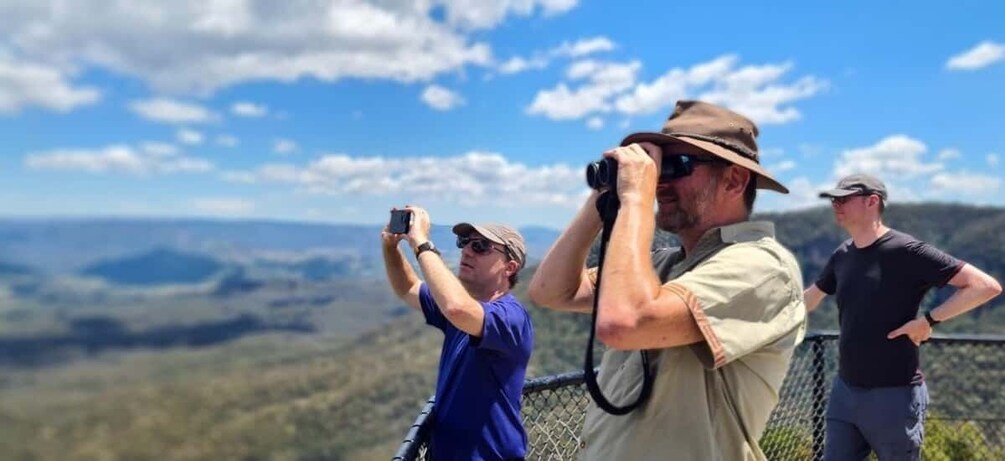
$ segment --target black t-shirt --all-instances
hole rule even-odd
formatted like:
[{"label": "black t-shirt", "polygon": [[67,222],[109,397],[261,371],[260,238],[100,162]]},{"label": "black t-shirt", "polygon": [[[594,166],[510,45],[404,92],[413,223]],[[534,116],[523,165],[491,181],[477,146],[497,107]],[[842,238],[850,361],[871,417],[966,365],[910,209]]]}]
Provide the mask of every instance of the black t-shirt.
[{"label": "black t-shirt", "polygon": [[920,370],[918,349],[905,334],[891,340],[886,335],[918,316],[919,304],[929,289],[943,286],[964,266],[961,261],[907,234],[894,230],[890,230],[866,248],[857,248],[850,239],[841,244],[832,255],[816,284],[822,292],[837,295],[840,328],[839,349],[839,374],[849,384],[862,387],[881,387],[909,385],[923,380]]}]

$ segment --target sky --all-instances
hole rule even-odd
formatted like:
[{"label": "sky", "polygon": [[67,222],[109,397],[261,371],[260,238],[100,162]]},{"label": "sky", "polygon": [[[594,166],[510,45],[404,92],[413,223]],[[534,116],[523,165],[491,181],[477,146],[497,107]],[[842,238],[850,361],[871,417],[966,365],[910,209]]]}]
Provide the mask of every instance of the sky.
[{"label": "sky", "polygon": [[730,107],[758,123],[761,163],[792,191],[787,195],[763,191],[754,211],[787,211],[826,204],[815,195],[848,173],[870,172],[888,183],[891,203],[934,201],[1005,207],[1005,2],[913,2],[484,0],[338,0],[0,1],[0,217],[195,217],[375,224],[387,222],[389,208],[409,204],[427,207],[435,225],[468,220],[563,228],[587,196],[583,168],[632,132],[658,130],[678,99],[698,99]]}]

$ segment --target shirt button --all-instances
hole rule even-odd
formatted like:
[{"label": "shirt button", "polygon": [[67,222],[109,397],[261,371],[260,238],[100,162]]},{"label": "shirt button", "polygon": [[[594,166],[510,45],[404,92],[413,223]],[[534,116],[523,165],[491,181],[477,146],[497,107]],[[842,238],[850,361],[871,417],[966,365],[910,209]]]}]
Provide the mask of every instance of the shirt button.
[{"label": "shirt button", "polygon": [[587,441],[584,440],[580,441],[579,446],[580,449],[585,449],[586,447],[586,442]]}]

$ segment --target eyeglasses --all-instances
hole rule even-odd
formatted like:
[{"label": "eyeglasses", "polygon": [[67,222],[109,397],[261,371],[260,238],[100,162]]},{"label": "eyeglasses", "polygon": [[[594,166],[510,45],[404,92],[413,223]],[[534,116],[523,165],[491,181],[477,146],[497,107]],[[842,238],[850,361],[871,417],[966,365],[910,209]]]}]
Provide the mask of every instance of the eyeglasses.
[{"label": "eyeglasses", "polygon": [[505,255],[509,256],[508,252],[495,246],[486,239],[482,238],[463,237],[457,236],[456,243],[457,248],[462,249],[470,244],[472,250],[477,254],[482,255],[486,254],[492,250],[496,250]]},{"label": "eyeglasses", "polygon": [[703,157],[690,154],[675,154],[671,153],[662,155],[661,170],[659,181],[664,182],[692,175],[697,164],[730,164],[726,161],[715,157]]},{"label": "eyeglasses", "polygon": [[866,192],[857,193],[841,197],[830,197],[832,204],[843,205],[849,200],[854,197],[867,197],[873,194]]}]

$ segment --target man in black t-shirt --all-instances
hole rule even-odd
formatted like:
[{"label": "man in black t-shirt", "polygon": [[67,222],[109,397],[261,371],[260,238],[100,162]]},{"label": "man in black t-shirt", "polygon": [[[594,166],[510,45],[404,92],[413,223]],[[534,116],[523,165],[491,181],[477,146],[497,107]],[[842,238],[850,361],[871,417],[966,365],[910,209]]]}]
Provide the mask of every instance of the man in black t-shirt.
[{"label": "man in black t-shirt", "polygon": [[[806,310],[813,310],[826,295],[836,295],[839,312],[839,372],[834,382],[828,406],[824,461],[864,460],[872,449],[881,460],[919,460],[925,412],[928,404],[928,393],[919,365],[918,346],[931,336],[933,326],[981,305],[1001,292],[1001,285],[986,273],[907,234],[886,227],[881,220],[887,198],[887,189],[881,181],[868,175],[858,174],[842,178],[835,189],[820,192],[820,197],[831,199],[836,222],[852,236],[836,249],[818,279],[804,291]],[[918,317],[919,305],[927,290],[948,284],[957,287],[957,291],[941,305]]]}]

